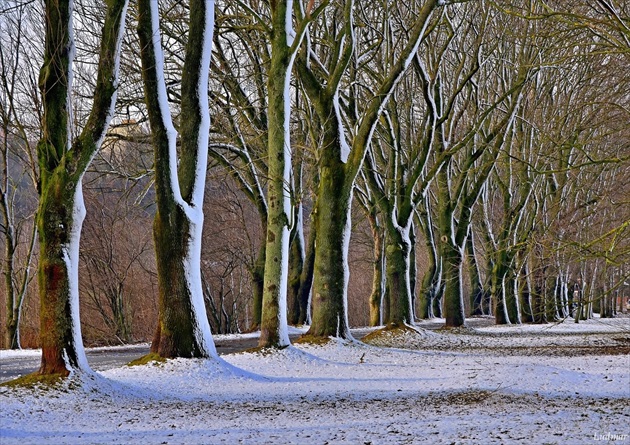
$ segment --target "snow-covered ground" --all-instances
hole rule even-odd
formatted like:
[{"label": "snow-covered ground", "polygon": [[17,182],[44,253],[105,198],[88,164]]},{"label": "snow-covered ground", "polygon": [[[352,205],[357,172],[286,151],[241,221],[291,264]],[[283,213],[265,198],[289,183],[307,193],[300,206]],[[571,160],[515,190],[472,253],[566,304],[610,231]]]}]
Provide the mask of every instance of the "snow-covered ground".
[{"label": "snow-covered ground", "polygon": [[234,444],[300,443],[397,444],[401,443],[452,444],[573,444],[630,443],[630,318],[593,320],[575,325],[571,320],[555,325],[518,327],[490,327],[452,332],[423,331],[382,336],[373,342],[399,349],[355,343],[332,342],[325,346],[299,345],[271,353],[243,353],[224,356],[225,361],[179,360],[136,367],[124,367],[72,378],[64,388],[35,390],[0,388],[0,441],[1,445],[53,443]]}]

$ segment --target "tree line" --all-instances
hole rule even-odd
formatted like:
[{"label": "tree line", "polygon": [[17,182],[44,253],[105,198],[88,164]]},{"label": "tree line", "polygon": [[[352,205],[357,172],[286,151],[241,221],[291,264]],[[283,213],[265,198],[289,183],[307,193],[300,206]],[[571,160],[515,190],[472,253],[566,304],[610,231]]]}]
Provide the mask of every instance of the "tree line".
[{"label": "tree line", "polygon": [[[328,337],[351,338],[348,315],[349,255],[356,246],[358,217],[370,250],[371,294],[359,297],[369,309],[369,324],[401,329],[421,318],[444,317],[446,328],[464,327],[467,316],[493,315],[499,324],[552,321],[571,316],[578,321],[598,312],[603,318],[624,310],[628,296],[629,225],[628,178],[630,162],[628,65],[630,29],[628,5],[610,1],[578,2],[569,9],[561,2],[424,1],[367,3],[350,0],[294,1],[112,1],[104,5],[88,1],[51,0],[40,4],[15,0],[0,12],[2,32],[2,229],[4,249],[6,347],[19,347],[20,312],[33,275],[29,265],[36,262],[43,374],[63,374],[86,368],[78,306],[90,299],[119,340],[131,340],[125,297],[128,276],[154,252],[149,273],[157,320],[150,351],[161,357],[216,357],[211,333],[242,329],[244,308],[249,328],[261,330],[259,347],[288,347],[288,324],[310,324],[302,341],[320,341]],[[110,256],[91,256],[80,240],[84,216],[83,178],[89,179],[88,190],[122,190],[125,198],[112,207],[103,198],[88,206],[101,215],[86,227]],[[223,233],[245,237],[236,249],[209,257],[203,227],[234,214]],[[125,256],[113,251],[115,241],[133,232],[134,218],[153,218],[152,239],[138,233],[125,239]],[[208,199],[233,194],[229,205],[208,207]],[[29,195],[37,202],[32,217],[27,211]],[[225,175],[218,185],[205,179]]]}]

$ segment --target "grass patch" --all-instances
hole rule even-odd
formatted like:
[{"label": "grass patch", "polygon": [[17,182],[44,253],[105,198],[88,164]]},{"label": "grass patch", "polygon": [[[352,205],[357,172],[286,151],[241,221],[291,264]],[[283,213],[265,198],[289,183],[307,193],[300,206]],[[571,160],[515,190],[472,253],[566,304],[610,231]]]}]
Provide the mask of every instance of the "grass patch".
[{"label": "grass patch", "polygon": [[267,356],[281,350],[285,349],[290,346],[288,345],[284,346],[264,346],[262,347],[258,346],[244,350],[242,353],[248,353],[259,354],[263,356]]},{"label": "grass patch", "polygon": [[25,375],[13,380],[8,381],[0,384],[0,386],[12,388],[27,388],[31,389],[36,387],[41,388],[57,388],[66,380],[67,374],[46,374],[46,375],[37,372]]},{"label": "grass patch", "polygon": [[151,363],[159,364],[164,363],[168,360],[156,353],[150,353],[146,355],[139,358],[128,363],[127,366],[138,366],[145,365]]},{"label": "grass patch", "polygon": [[360,340],[367,343],[385,338],[391,338],[393,334],[393,336],[401,335],[407,333],[419,335],[420,334],[417,329],[405,324],[390,323],[383,328],[374,331],[368,334]]},{"label": "grass patch", "polygon": [[294,343],[299,344],[315,345],[322,346],[327,345],[333,341],[330,337],[326,336],[327,337],[321,336],[317,336],[305,334],[298,338]]}]

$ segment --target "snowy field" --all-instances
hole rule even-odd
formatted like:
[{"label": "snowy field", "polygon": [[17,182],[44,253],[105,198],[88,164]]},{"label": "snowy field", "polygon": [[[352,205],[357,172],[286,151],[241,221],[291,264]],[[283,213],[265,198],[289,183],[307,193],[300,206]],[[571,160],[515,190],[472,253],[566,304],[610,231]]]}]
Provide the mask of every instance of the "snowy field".
[{"label": "snowy field", "polygon": [[90,375],[74,376],[62,389],[32,390],[0,388],[0,444],[81,444],[104,443],[127,444],[374,444],[630,444],[630,318],[621,318],[541,326],[491,327],[443,332],[424,331],[387,334],[373,341],[381,346],[333,342],[323,346],[297,345],[274,353],[242,353],[223,356],[226,361],[174,360],[161,364],[118,368]]}]

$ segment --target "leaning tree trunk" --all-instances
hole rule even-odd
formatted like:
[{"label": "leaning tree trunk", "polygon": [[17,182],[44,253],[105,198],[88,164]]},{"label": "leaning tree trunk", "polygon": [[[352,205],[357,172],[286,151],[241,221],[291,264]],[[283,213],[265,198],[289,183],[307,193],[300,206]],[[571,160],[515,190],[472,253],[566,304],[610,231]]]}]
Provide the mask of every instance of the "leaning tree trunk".
[{"label": "leaning tree trunk", "polygon": [[124,27],[127,4],[126,0],[117,0],[108,3],[101,41],[96,85],[91,113],[81,134],[70,144],[71,109],[70,96],[74,49],[72,23],[72,1],[45,2],[46,40],[44,52],[44,63],[40,72],[40,86],[44,110],[43,135],[37,147],[37,151],[41,176],[39,205],[37,219],[39,246],[38,278],[40,298],[40,330],[42,349],[41,374],[67,376],[71,370],[89,370],[83,346],[80,329],[78,283],[79,238],[85,213],[82,194],[82,177],[101,144],[113,114],[118,82],[118,63]]},{"label": "leaning tree trunk", "polygon": [[179,357],[210,357],[216,355],[204,304],[200,273],[201,239],[203,220],[203,200],[207,159],[209,124],[207,89],[214,20],[214,5],[212,1],[191,0],[189,31],[182,77],[180,128],[181,133],[180,156],[177,160],[177,133],[173,125],[169,108],[163,69],[164,58],[160,38],[157,2],[150,0],[140,0],[138,4],[138,33],[141,45],[141,56],[145,94],[155,154],[155,179],[157,210],[154,222],[154,238],[158,277],[158,324],[150,351],[166,358]]}]

